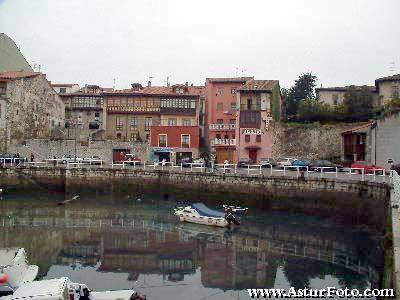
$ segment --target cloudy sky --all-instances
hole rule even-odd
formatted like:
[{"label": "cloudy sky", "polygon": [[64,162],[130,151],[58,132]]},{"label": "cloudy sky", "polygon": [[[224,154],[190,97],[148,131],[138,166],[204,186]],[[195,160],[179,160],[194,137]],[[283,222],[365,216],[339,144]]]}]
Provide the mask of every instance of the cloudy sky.
[{"label": "cloudy sky", "polygon": [[106,87],[113,86],[114,77],[118,88],[126,88],[133,82],[146,83],[151,75],[153,84],[164,84],[168,75],[172,83],[187,81],[196,84],[203,84],[206,77],[237,76],[254,76],[258,79],[279,79],[282,86],[290,86],[300,73],[311,71],[319,77],[319,84],[326,86],[353,84],[373,84],[374,78],[400,73],[400,0],[249,0],[245,1],[227,0],[84,0],[0,0],[0,30],[13,38],[31,65],[40,63],[49,80],[60,83],[99,84]]}]

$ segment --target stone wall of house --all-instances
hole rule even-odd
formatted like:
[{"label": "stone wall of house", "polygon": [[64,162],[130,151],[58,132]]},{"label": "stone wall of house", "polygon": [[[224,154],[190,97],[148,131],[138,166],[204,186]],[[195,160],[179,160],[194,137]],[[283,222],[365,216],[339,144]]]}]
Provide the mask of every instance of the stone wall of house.
[{"label": "stone wall of house", "polygon": [[44,74],[41,74],[37,76],[12,80],[7,82],[6,96],[9,102],[8,113],[9,140],[7,146],[20,143],[31,138],[41,138],[46,139],[63,133],[59,132],[64,128],[65,112],[64,104],[61,99],[48,82]]},{"label": "stone wall of house", "polygon": [[280,123],[276,122],[271,128],[272,132],[272,155],[274,158],[291,157],[297,157],[313,159],[331,159],[336,158],[340,159],[342,151],[342,137],[341,133],[349,129],[360,125],[360,123],[340,123],[323,125],[319,123],[305,124]]},{"label": "stone wall of house", "polygon": [[30,159],[32,152],[37,160],[42,160],[47,158],[60,157],[64,155],[69,155],[73,156],[75,153],[75,144],[76,146],[76,153],[77,157],[83,157],[98,156],[107,163],[111,163],[113,158],[113,149],[128,149],[130,153],[138,155],[141,159],[145,161],[149,159],[149,150],[148,143],[108,141],[107,140],[99,141],[80,142],[73,140],[55,140],[31,139],[23,143],[12,145],[11,150],[12,153],[17,153]]}]

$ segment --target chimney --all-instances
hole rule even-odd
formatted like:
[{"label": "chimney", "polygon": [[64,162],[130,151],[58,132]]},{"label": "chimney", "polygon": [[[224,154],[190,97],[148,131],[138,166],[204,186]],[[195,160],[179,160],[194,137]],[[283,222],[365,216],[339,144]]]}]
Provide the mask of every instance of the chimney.
[{"label": "chimney", "polygon": [[151,81],[149,79],[148,84],[148,85],[146,86],[151,87]]},{"label": "chimney", "polygon": [[131,86],[133,91],[138,91],[142,89],[142,85],[139,83],[132,83]]}]

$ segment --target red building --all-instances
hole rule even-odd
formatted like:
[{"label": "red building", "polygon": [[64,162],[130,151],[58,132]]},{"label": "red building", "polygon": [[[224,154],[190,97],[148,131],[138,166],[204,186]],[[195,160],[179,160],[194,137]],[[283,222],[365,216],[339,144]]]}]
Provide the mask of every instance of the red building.
[{"label": "red building", "polygon": [[150,156],[151,160],[158,161],[164,160],[179,164],[183,158],[195,158],[199,156],[199,147],[200,133],[199,126],[186,126],[164,125],[151,126],[150,141],[151,151]]}]

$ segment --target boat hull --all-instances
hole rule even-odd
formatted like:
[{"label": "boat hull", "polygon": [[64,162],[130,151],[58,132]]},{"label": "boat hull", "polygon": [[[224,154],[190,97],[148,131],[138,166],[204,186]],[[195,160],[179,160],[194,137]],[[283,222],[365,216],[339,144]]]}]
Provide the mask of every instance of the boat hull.
[{"label": "boat hull", "polygon": [[225,227],[229,226],[229,223],[224,219],[226,218],[217,218],[200,216],[195,216],[189,215],[179,211],[178,210],[175,214],[181,222],[187,222],[204,225],[221,227]]}]

